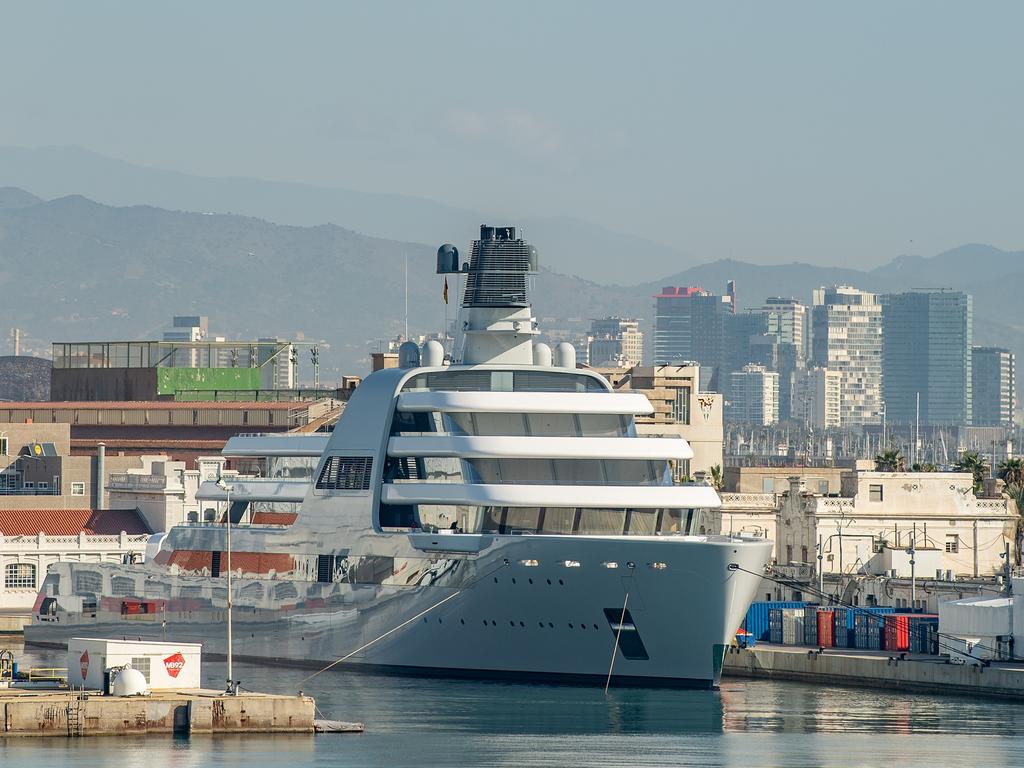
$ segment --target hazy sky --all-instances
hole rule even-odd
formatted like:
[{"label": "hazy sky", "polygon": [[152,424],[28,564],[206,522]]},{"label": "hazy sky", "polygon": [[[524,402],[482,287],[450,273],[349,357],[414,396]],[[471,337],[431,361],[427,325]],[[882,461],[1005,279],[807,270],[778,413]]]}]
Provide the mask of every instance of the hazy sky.
[{"label": "hazy sky", "polygon": [[421,196],[510,218],[516,215],[573,215],[673,243],[699,260],[732,257],[759,262],[805,261],[869,266],[906,252],[931,254],[969,241],[1024,248],[1024,52],[1024,3],[858,2],[755,3],[379,2],[12,3],[0,0],[0,145],[74,144],[136,163],[207,175],[241,175]]}]

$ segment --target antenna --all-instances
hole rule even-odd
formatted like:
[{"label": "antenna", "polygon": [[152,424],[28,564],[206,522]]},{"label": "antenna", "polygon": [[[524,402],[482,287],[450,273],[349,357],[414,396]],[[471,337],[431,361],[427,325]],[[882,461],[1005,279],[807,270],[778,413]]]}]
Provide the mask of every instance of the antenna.
[{"label": "antenna", "polygon": [[405,341],[409,341],[408,314],[408,255],[403,253],[405,265],[405,284],[404,288],[405,302]]}]

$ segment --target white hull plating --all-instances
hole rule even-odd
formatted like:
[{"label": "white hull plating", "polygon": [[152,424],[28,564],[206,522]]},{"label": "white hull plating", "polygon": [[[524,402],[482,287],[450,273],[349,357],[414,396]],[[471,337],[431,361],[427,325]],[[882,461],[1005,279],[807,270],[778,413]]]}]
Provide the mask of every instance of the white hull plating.
[{"label": "white hull plating", "polygon": [[[677,537],[670,542],[637,538],[496,536],[491,550],[471,559],[441,557],[418,576],[419,585],[393,586],[238,580],[235,587],[234,648],[235,656],[320,667],[355,652],[343,665],[397,671],[561,679],[605,677],[615,649],[615,630],[628,592],[628,612],[648,659],[628,658],[621,647],[615,655],[614,679],[634,683],[715,686],[719,679],[722,648],[730,642],[756,589],[758,578],[746,571],[758,572],[771,548],[766,542],[716,537]],[[187,611],[178,595],[193,593],[200,578],[147,573],[147,595],[171,595],[166,609],[150,615],[125,615],[98,604],[95,618],[72,612],[26,627],[27,642],[59,642],[76,634],[123,636],[202,642],[207,653],[225,653],[224,600],[190,597]],[[136,566],[89,565],[106,580],[149,569]],[[287,602],[271,596],[284,584],[295,584],[300,594],[287,590]],[[70,581],[69,566],[58,566],[54,574]],[[248,600],[258,582],[263,599]],[[650,562],[654,549],[663,560]]]}]

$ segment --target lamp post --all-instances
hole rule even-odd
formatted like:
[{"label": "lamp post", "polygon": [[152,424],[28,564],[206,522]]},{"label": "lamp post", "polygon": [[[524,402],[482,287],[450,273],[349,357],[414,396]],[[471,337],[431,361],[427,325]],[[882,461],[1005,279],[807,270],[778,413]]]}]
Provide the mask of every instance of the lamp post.
[{"label": "lamp post", "polygon": [[228,484],[221,477],[216,484],[226,492],[226,512],[225,516],[226,528],[226,558],[227,576],[226,580],[227,596],[227,650],[226,654],[227,664],[227,685],[225,693],[229,695],[235,695],[237,690],[233,676],[233,645],[232,622],[232,572],[231,549],[231,494],[234,487]]}]

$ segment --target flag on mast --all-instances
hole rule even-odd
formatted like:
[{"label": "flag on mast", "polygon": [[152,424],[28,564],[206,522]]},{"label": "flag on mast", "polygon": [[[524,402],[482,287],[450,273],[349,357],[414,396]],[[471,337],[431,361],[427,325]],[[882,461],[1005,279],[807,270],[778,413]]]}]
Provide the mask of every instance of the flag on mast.
[{"label": "flag on mast", "polygon": [[443,296],[443,300],[446,305],[448,304],[448,287],[447,278],[445,277],[444,281]]}]

